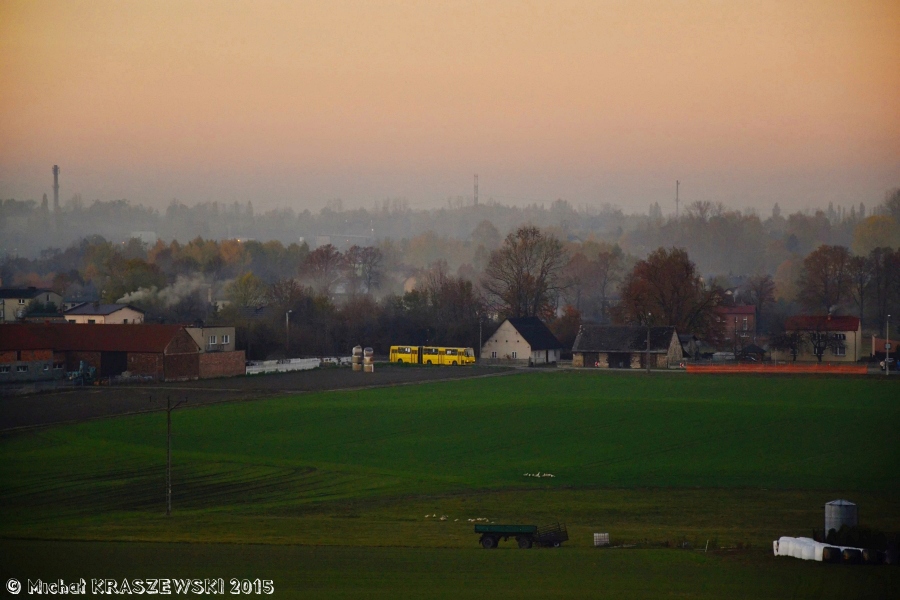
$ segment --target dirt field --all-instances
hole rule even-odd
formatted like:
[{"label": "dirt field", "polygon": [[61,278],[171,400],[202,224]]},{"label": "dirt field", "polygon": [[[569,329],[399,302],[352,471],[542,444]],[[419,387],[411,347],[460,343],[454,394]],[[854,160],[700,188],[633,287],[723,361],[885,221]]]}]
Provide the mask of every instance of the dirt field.
[{"label": "dirt field", "polygon": [[449,368],[439,367],[399,367],[379,365],[374,373],[353,372],[348,368],[330,368],[299,372],[150,385],[97,386],[39,393],[25,396],[0,396],[0,431],[43,426],[128,414],[164,410],[168,396],[174,401],[186,399],[191,406],[231,401],[246,401],[275,395],[346,389],[400,385],[442,380],[515,373],[514,369],[483,367]]}]

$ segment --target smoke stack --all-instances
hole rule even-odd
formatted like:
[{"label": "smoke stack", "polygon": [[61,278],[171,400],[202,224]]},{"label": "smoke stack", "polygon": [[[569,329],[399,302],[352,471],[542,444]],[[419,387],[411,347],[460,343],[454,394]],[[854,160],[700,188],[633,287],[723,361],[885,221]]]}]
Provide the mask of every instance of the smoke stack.
[{"label": "smoke stack", "polygon": [[59,169],[58,165],[54,165],[52,169],[54,180],[53,188],[54,194],[54,213],[58,213],[60,209],[59,206],[59,185],[58,178],[60,169]]}]

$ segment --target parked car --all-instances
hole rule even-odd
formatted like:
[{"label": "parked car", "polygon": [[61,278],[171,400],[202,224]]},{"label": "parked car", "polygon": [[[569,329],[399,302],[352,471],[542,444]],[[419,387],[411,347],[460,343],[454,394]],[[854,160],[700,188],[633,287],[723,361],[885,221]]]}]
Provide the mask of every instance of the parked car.
[{"label": "parked car", "polygon": [[[895,371],[900,370],[900,364],[898,364],[897,359],[893,357],[889,357],[887,361],[889,365],[889,371]],[[879,364],[881,371],[885,371],[885,361],[881,361]]]}]

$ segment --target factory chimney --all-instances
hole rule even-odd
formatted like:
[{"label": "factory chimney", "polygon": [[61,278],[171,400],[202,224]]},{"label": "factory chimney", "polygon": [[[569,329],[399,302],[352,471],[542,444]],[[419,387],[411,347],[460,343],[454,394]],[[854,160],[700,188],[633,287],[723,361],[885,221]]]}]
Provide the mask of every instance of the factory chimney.
[{"label": "factory chimney", "polygon": [[58,178],[60,169],[59,169],[58,165],[54,165],[52,169],[54,180],[53,188],[54,194],[54,213],[59,213],[60,208],[59,205],[59,185]]}]

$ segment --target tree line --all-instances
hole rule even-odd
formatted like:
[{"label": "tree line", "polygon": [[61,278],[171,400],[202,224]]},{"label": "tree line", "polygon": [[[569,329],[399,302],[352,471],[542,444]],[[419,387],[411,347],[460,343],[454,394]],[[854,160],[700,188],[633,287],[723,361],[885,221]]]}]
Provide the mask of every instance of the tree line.
[{"label": "tree line", "polygon": [[[353,245],[343,251],[329,243],[310,249],[309,244],[205,239],[147,245],[134,238],[118,244],[94,235],[64,249],[46,249],[36,258],[6,256],[0,265],[3,284],[50,286],[66,296],[96,296],[106,302],[129,302],[147,311],[147,321],[231,323],[239,327],[238,340],[255,359],[284,353],[331,354],[363,342],[383,352],[391,343],[476,346],[507,316],[537,316],[549,323],[566,347],[570,347],[581,322],[671,325],[715,342],[721,335],[713,310],[723,303],[753,304],[763,333],[777,335],[786,317],[803,311],[813,314],[838,313],[860,315],[866,327],[877,330],[887,314],[900,313],[900,246],[878,246],[862,254],[853,247],[823,243],[773,274],[762,272],[705,276],[686,247],[658,246],[641,259],[606,241],[562,239],[553,227],[519,226],[503,238],[492,223],[482,220],[463,244],[472,260],[455,268],[428,240],[382,240],[372,245]],[[416,257],[417,250],[427,254],[428,262]],[[877,217],[891,225],[893,216]],[[715,219],[705,212],[696,218]],[[888,202],[879,213],[891,211]]]}]

